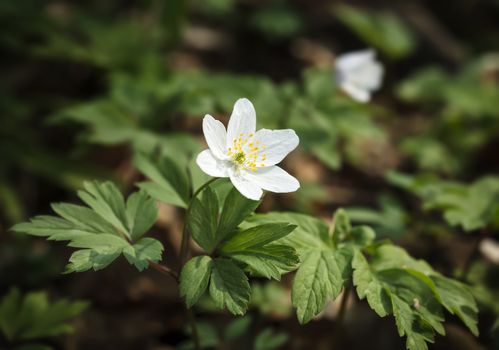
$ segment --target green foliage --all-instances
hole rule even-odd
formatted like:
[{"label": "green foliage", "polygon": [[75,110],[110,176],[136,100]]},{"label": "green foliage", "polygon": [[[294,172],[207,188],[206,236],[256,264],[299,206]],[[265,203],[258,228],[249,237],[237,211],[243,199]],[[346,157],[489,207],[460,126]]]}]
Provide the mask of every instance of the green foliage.
[{"label": "green foliage", "polygon": [[380,237],[384,237],[397,238],[406,232],[406,223],[408,218],[408,214],[394,196],[383,194],[379,197],[378,202],[379,210],[362,207],[348,207],[347,209],[348,215],[352,222],[371,225],[375,230],[379,238]]},{"label": "green foliage", "polygon": [[413,259],[401,248],[388,244],[373,246],[368,250],[372,258],[368,261],[361,251],[356,251],[352,266],[354,270],[353,281],[360,299],[366,298],[370,306],[379,316],[383,317],[390,314],[394,315],[399,334],[407,338],[406,347],[411,350],[416,349],[427,349],[427,342],[433,342],[435,332],[444,335],[445,331],[442,324],[444,320],[443,311],[444,309],[460,318],[475,336],[479,333],[476,326],[478,309],[470,290],[462,283],[443,276],[433,270],[427,263]]},{"label": "green foliage", "polygon": [[209,186],[201,193],[201,199],[195,198],[193,201],[187,224],[193,237],[199,245],[210,254],[225,237],[235,232],[238,225],[259,205],[259,201],[253,201],[242,196],[234,187],[226,197],[222,209],[220,206],[217,194]]},{"label": "green foliage", "polygon": [[77,301],[73,302],[63,299],[53,303],[49,303],[46,293],[42,292],[33,292],[23,295],[17,288],[12,288],[8,294],[4,296],[0,303],[0,332],[10,344],[23,344],[15,348],[16,350],[25,349],[53,349],[48,346],[32,343],[38,339],[53,337],[64,334],[69,334],[73,332],[73,327],[67,323],[69,320],[77,316],[88,307],[88,303],[81,301]]},{"label": "green foliage", "polygon": [[344,24],[368,44],[373,46],[381,51],[388,56],[394,59],[404,58],[412,53],[416,45],[415,39],[412,33],[406,25],[401,19],[390,12],[384,11],[371,11],[363,10],[347,5],[335,6],[333,10],[334,15]]},{"label": "green foliage", "polygon": [[143,192],[138,192],[131,195],[126,202],[117,187],[111,182],[89,182],[84,184],[84,190],[77,192],[80,198],[88,207],[66,203],[53,204],[52,208],[60,216],[36,216],[28,222],[15,225],[11,230],[38,236],[46,237],[50,240],[63,241],[69,241],[68,246],[80,249],[71,254],[66,272],[82,272],[90,269],[99,270],[104,268],[114,261],[121,253],[140,271],[148,267],[150,261],[157,262],[161,260],[163,245],[154,238],[141,238],[155,223],[157,216],[157,209],[154,201]]},{"label": "green foliage", "polygon": [[254,350],[270,350],[277,349],[281,347],[288,342],[289,338],[288,334],[281,332],[276,332],[270,328],[266,328],[256,336],[254,346]]},{"label": "green foliage", "polygon": [[187,181],[187,174],[170,157],[166,156],[161,157],[158,161],[153,161],[144,155],[140,154],[135,157],[134,163],[138,170],[151,180],[151,182],[142,182],[137,185],[152,197],[159,201],[181,207],[186,209],[189,199],[189,185]]},{"label": "green foliage", "polygon": [[[346,281],[350,280],[351,272],[351,261],[353,252],[354,238],[349,220],[344,211],[339,210],[335,216],[335,225],[330,230],[323,221],[302,214],[286,213],[270,213],[256,216],[250,221],[259,223],[280,221],[289,222],[297,226],[296,230],[288,236],[279,241],[290,245],[298,251],[301,262],[296,274],[292,291],[292,299],[293,305],[297,310],[297,316],[300,323],[306,323],[323,310],[329,300],[336,298],[343,288]],[[338,245],[339,239],[347,243]],[[335,236],[340,237],[337,241]]]},{"label": "green foliage", "polygon": [[192,307],[207,290],[213,266],[213,260],[207,256],[199,256],[193,258],[189,261],[186,264],[182,269],[180,277],[180,283],[179,287],[181,296],[185,298],[186,302],[188,308]]},{"label": "green foliage", "polygon": [[247,229],[239,232],[228,240],[224,242],[220,249],[222,254],[242,263],[246,264],[251,273],[265,277],[280,280],[280,276],[285,273],[294,270],[299,262],[299,259],[294,248],[281,244],[273,244],[271,243],[287,235],[294,230],[297,226],[285,224],[266,224]]},{"label": "green foliage", "polygon": [[397,185],[417,195],[423,202],[423,208],[429,210],[438,210],[442,212],[445,220],[449,225],[462,227],[466,231],[472,231],[490,226],[493,227],[498,227],[499,223],[499,178],[491,176],[482,178],[477,180],[473,183],[468,185],[452,181],[441,180],[437,178],[429,176],[420,176],[413,177],[397,173],[389,173],[388,180]]},{"label": "green foliage", "polygon": [[403,153],[413,159],[422,170],[437,171],[446,174],[462,173],[466,167],[474,160],[474,155],[485,145],[496,139],[499,132],[497,121],[499,117],[499,89],[494,77],[494,69],[497,65],[498,59],[496,55],[489,54],[466,63],[456,72],[447,72],[440,68],[432,66],[421,69],[399,84],[397,90],[399,97],[404,101],[416,104],[426,114],[431,114],[431,120],[428,120],[425,126],[402,141],[400,148]]},{"label": "green foliage", "polygon": [[287,39],[291,38],[299,32],[303,26],[303,22],[297,13],[288,6],[275,6],[271,7],[267,7],[253,14],[251,18],[251,25],[262,33],[266,39]]},{"label": "green foliage", "polygon": [[241,268],[228,259],[215,259],[213,262],[213,266],[210,281],[209,292],[212,299],[219,308],[225,308],[233,314],[236,315],[243,315],[246,311],[250,296],[251,291],[248,279]]},{"label": "green foliage", "polygon": [[443,276],[432,269],[426,262],[413,259],[401,248],[388,244],[374,244],[375,232],[367,226],[352,226],[346,212],[340,209],[335,214],[331,228],[319,220],[304,215],[291,213],[272,213],[256,215],[248,220],[253,224],[279,221],[290,222],[298,226],[294,232],[278,241],[286,242],[297,249],[301,262],[293,282],[292,295],[293,306],[297,309],[297,316],[300,323],[308,322],[325,308],[327,301],[336,298],[347,283],[352,280],[360,299],[366,299],[371,308],[381,317],[394,314],[396,325],[400,335],[407,338],[407,349],[427,349],[426,342],[433,342],[435,332],[443,334],[444,309],[459,317],[473,334],[477,334],[477,307],[471,292],[464,284]]},{"label": "green foliage", "polygon": [[232,314],[241,315],[245,313],[248,305],[251,290],[245,271],[250,274],[279,280],[281,275],[295,269],[299,261],[298,256],[295,249],[285,244],[279,244],[275,243],[292,232],[297,226],[284,223],[263,224],[251,227],[242,226],[238,228],[242,221],[248,217],[258,205],[259,201],[252,201],[242,196],[236,189],[232,189],[226,196],[223,206],[220,206],[216,192],[209,186],[202,191],[200,197],[193,200],[188,219],[188,226],[193,238],[209,254],[217,253],[219,257],[212,259],[207,256],[196,257],[190,260],[182,270],[180,277],[180,286],[181,294],[185,297],[188,307],[194,305],[208,288],[211,297],[218,307],[228,309]]}]

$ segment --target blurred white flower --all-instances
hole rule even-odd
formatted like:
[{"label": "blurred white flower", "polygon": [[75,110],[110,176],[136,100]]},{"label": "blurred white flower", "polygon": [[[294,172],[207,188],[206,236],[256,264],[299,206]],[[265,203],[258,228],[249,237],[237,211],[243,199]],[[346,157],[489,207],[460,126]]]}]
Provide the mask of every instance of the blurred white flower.
[{"label": "blurred white flower", "polygon": [[264,190],[279,193],[295,192],[300,186],[298,180],[276,165],[283,160],[285,156],[296,148],[299,143],[299,139],[293,129],[273,130],[263,129],[256,131],[256,113],[252,104],[247,98],[241,98],[236,102],[226,130],[223,124],[208,114],[203,118],[203,132],[209,148],[201,152],[197,158],[197,163],[204,172],[213,177],[228,177],[239,192],[246,197],[253,200],[260,199]]},{"label": "blurred white flower", "polygon": [[370,49],[347,53],[339,56],[335,60],[336,81],[340,88],[352,98],[360,102],[366,102],[370,100],[372,92],[380,88],[384,70],[382,64],[376,61],[376,55],[375,51]]}]

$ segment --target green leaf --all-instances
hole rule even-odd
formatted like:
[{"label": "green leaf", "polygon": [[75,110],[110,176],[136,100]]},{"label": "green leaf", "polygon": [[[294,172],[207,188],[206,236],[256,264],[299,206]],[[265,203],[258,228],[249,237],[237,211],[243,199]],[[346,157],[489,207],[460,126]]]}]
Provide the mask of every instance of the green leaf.
[{"label": "green leaf", "polygon": [[418,196],[423,200],[423,207],[427,210],[440,210],[448,224],[454,226],[460,226],[466,231],[473,231],[490,225],[493,227],[499,227],[499,177],[494,177],[490,176],[479,179],[473,183],[468,185],[451,181],[445,181],[432,177],[422,176],[416,177],[412,177],[397,173],[390,173],[387,179],[394,184],[412,192]]},{"label": "green leaf", "polygon": [[426,350],[428,349],[426,341],[430,341],[433,342],[433,337],[428,338],[423,335],[421,331],[418,331],[415,324],[417,321],[415,318],[410,306],[394,294],[390,294],[393,312],[395,319],[399,335],[401,337],[405,335],[407,337],[406,344],[406,348],[410,350]]},{"label": "green leaf", "polygon": [[84,191],[78,191],[78,196],[96,213],[122,233],[130,236],[128,229],[126,225],[127,221],[126,215],[125,202],[121,193],[113,183],[109,182],[100,183],[96,182],[86,182],[84,185]]},{"label": "green leaf", "polygon": [[211,296],[218,308],[225,308],[233,314],[236,315],[242,315],[246,312],[251,290],[246,276],[243,271],[232,262],[230,260],[218,258],[218,259],[213,260],[212,273],[211,272],[209,291]]},{"label": "green leaf", "polygon": [[229,257],[246,265],[252,274],[280,280],[281,274],[294,270],[299,262],[298,256],[294,248],[285,245],[273,244],[269,244],[284,237],[294,230],[297,226],[280,223],[266,224],[249,228],[238,232],[234,234],[226,241],[222,243],[220,250],[221,254]]},{"label": "green leaf", "polygon": [[356,253],[353,261],[354,273],[354,282],[360,299],[367,297],[370,306],[381,316],[391,313],[394,314],[399,334],[407,337],[406,347],[411,350],[427,349],[426,342],[433,342],[435,332],[444,335],[445,331],[443,324],[443,307],[460,318],[476,336],[478,331],[476,323],[478,309],[471,293],[462,283],[442,276],[434,271],[426,262],[414,259],[401,248],[387,244],[369,247],[372,256],[369,263],[359,249]]},{"label": "green leaf", "polygon": [[150,197],[143,191],[139,191],[134,193],[128,197],[126,204],[126,213],[128,220],[128,225],[131,237],[131,239],[135,241],[144,235],[156,222],[158,213],[155,200]]},{"label": "green leaf", "polygon": [[352,228],[349,218],[345,210],[340,208],[335,213],[333,217],[333,222],[331,231],[335,240],[336,241],[340,241],[349,235]]},{"label": "green leaf", "polygon": [[149,262],[157,262],[161,261],[164,248],[161,242],[156,239],[147,237],[148,238],[142,238],[132,245],[128,245],[123,249],[123,253],[126,258],[130,264],[134,265],[139,271],[143,271],[145,269],[149,266]]},{"label": "green leaf", "polygon": [[478,309],[473,296],[467,286],[455,280],[439,275],[433,275],[429,277],[435,284],[439,294],[443,306],[452,314],[456,314],[474,335],[478,336],[479,333],[477,325],[477,319]]},{"label": "green leaf", "polygon": [[218,227],[218,233],[217,235],[220,242],[227,235],[232,233],[242,221],[246,218],[257,208],[261,201],[256,201],[250,200],[243,196],[234,188],[227,196],[224,203]]},{"label": "green leaf", "polygon": [[290,234],[297,226],[284,223],[274,223],[272,224],[266,224],[253,227],[239,232],[235,234],[222,244],[221,251],[228,253],[236,251],[243,250],[250,248],[261,247],[269,243],[277,240]]},{"label": "green leaf", "polygon": [[255,339],[254,346],[254,350],[270,350],[277,349],[281,347],[289,341],[289,337],[286,333],[280,332],[276,332],[270,328],[266,328],[258,334]]},{"label": "green leaf", "polygon": [[187,224],[193,238],[206,252],[211,253],[219,242],[218,233],[218,225],[219,203],[216,193],[209,187],[206,187],[201,194],[201,199],[196,198],[193,200],[190,213],[187,219]]},{"label": "green leaf", "polygon": [[292,290],[292,299],[293,305],[297,310],[297,316],[300,323],[303,324],[309,321],[316,315],[323,310],[327,302],[337,297],[344,285],[345,270],[349,269],[349,264],[340,253],[329,250],[317,250],[308,252],[302,259],[302,262],[296,274]]},{"label": "green leaf", "polygon": [[71,256],[65,272],[82,272],[90,269],[99,270],[104,268],[114,261],[118,256],[124,253],[129,262],[137,267],[141,271],[149,265],[149,261],[160,261],[163,248],[159,241],[152,239],[139,239],[155,222],[157,215],[156,203],[143,192],[134,193],[129,198],[125,206],[125,200],[114,184],[108,182],[104,183],[93,182],[85,185],[86,191],[80,191],[79,196],[91,207],[62,203],[54,204],[53,209],[62,217],[44,216],[38,216],[25,223],[15,225],[12,230],[38,236],[45,236],[50,240],[69,241],[68,246],[81,249],[74,252]]},{"label": "green leaf", "polygon": [[258,276],[262,276],[271,279],[280,280],[282,274],[292,271],[296,269],[300,260],[294,248],[287,246],[270,244],[263,247],[251,248],[247,248],[243,250],[224,254],[234,260],[238,261],[247,265],[251,273]]},{"label": "green leaf", "polygon": [[224,339],[229,341],[238,338],[242,336],[247,332],[248,332],[252,323],[253,319],[251,316],[247,315],[246,316],[240,317],[232,321],[225,327],[224,332]]},{"label": "green leaf", "polygon": [[395,59],[404,57],[410,54],[415,48],[415,39],[407,26],[395,14],[385,11],[364,11],[348,5],[342,5],[334,7],[334,13],[336,17],[368,44],[380,50],[385,54]]},{"label": "green leaf", "polygon": [[103,253],[99,253],[91,249],[83,249],[74,252],[69,259],[69,263],[66,267],[65,273],[80,272],[86,271],[90,269],[97,271],[102,269],[106,267],[114,261],[121,253],[121,251],[117,251],[110,253],[105,254]]},{"label": "green leaf", "polygon": [[147,177],[153,182],[141,182],[137,185],[152,197],[159,201],[181,207],[186,209],[189,199],[189,186],[186,172],[181,170],[177,164],[168,156],[161,157],[156,163],[142,154],[135,156],[134,162],[135,166]]},{"label": "green leaf", "polygon": [[208,287],[208,285],[212,271],[213,261],[208,255],[195,257],[188,261],[182,269],[180,276],[180,283],[179,288],[181,297],[184,297],[188,308],[191,308],[205,292]]},{"label": "green leaf", "polygon": [[381,317],[383,317],[391,313],[391,305],[389,297],[383,287],[382,283],[373,272],[364,256],[360,251],[355,251],[352,263],[353,270],[353,283],[356,288],[359,299],[367,298],[367,300],[371,308]]},{"label": "green leaf", "polygon": [[55,203],[51,205],[53,210],[63,218],[71,222],[76,226],[88,232],[99,233],[109,233],[117,230],[108,222],[91,209],[83,206],[66,203]]},{"label": "green leaf", "polygon": [[[205,322],[196,322],[196,329],[197,331],[201,349],[216,348],[220,345],[220,337],[218,331],[215,326],[211,323]],[[183,342],[176,347],[176,349],[181,350],[197,350],[193,339]],[[187,327],[187,332],[192,336],[192,331],[190,327]]]},{"label": "green leaf", "polygon": [[51,304],[48,300],[46,294],[42,292],[29,293],[22,296],[18,289],[12,288],[8,294],[4,297],[0,303],[0,332],[11,342],[17,342],[23,340],[29,340],[54,336],[71,333],[74,329],[66,322],[70,319],[78,315],[88,307],[88,303],[80,301],[73,302],[63,299]]},{"label": "green leaf", "polygon": [[323,221],[307,215],[288,212],[272,212],[265,214],[257,214],[247,219],[244,227],[252,226],[270,223],[282,222],[286,222],[297,226],[293,232],[278,241],[278,243],[292,246],[301,254],[311,249],[326,249],[330,247],[325,243],[329,241],[328,234],[328,227]]}]

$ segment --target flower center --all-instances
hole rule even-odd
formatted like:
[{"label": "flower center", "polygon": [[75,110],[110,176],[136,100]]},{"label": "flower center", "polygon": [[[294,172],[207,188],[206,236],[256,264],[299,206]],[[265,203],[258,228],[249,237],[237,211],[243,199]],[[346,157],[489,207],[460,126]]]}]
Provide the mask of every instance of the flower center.
[{"label": "flower center", "polygon": [[236,154],[235,155],[233,159],[235,163],[240,164],[238,165],[243,165],[245,163],[246,157],[244,152],[241,151]]},{"label": "flower center", "polygon": [[238,137],[233,139],[232,146],[228,148],[228,153],[238,168],[244,168],[255,171],[258,166],[261,167],[265,166],[266,155],[261,153],[267,148],[258,140],[254,140],[254,134],[252,133],[246,135],[241,133]]}]

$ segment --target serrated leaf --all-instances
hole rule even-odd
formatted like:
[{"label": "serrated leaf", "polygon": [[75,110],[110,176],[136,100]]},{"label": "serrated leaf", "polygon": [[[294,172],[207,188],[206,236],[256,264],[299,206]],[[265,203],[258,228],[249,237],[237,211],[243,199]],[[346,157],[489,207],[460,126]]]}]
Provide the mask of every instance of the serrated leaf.
[{"label": "serrated leaf", "polygon": [[413,313],[410,306],[395,295],[391,294],[391,299],[393,312],[395,319],[399,335],[401,336],[406,336],[406,348],[410,350],[427,350],[428,348],[426,342],[433,339],[431,338],[429,339],[415,329],[416,320],[413,316]]},{"label": "serrated leaf", "polygon": [[84,185],[84,191],[78,191],[78,196],[91,208],[100,216],[105,220],[111,224],[122,233],[130,236],[126,225],[127,221],[126,215],[125,202],[121,193],[113,183],[109,182],[100,183],[96,182],[86,182]]},{"label": "serrated leaf", "polygon": [[206,252],[211,253],[219,242],[218,227],[219,201],[216,194],[209,186],[202,191],[201,199],[196,198],[193,200],[190,213],[187,219],[187,224],[193,238]]},{"label": "serrated leaf", "polygon": [[338,253],[328,250],[311,251],[304,256],[295,277],[292,290],[292,299],[293,305],[297,310],[297,315],[298,319],[301,324],[306,323],[312,319],[317,314],[322,311],[328,301],[335,298],[340,292],[344,286],[343,271],[350,264],[340,265],[343,261],[338,259]]},{"label": "serrated leaf", "polygon": [[[433,342],[435,332],[445,335],[443,324],[443,307],[459,316],[472,332],[478,332],[476,325],[477,307],[471,294],[464,285],[457,281],[442,276],[434,271],[426,262],[414,259],[401,248],[386,244],[371,248],[372,257],[369,264],[360,251],[356,253],[353,264],[354,270],[354,279],[360,299],[367,296],[370,305],[376,312],[379,305],[380,287],[382,293],[388,295],[392,309],[400,335],[407,337],[406,345],[409,350],[427,349],[426,342]],[[387,306],[382,314],[391,313]]]},{"label": "serrated leaf", "polygon": [[133,241],[137,240],[145,234],[155,223],[157,219],[158,212],[155,200],[142,191],[131,194],[128,198],[126,204],[126,213],[128,221],[128,226],[131,238]]},{"label": "serrated leaf", "polygon": [[123,249],[123,253],[128,262],[136,267],[139,271],[143,271],[145,269],[149,266],[149,262],[157,262],[161,261],[164,248],[161,242],[156,239],[147,237],[148,238],[142,238],[132,245],[128,245]]},{"label": "serrated leaf", "polygon": [[247,223],[245,223],[245,227],[269,223],[284,222],[292,224],[297,226],[293,232],[287,236],[281,239],[278,243],[292,246],[301,254],[311,249],[328,249],[329,247],[327,243],[328,239],[328,227],[323,221],[307,215],[288,212],[271,212],[266,214],[257,214],[247,219]]},{"label": "serrated leaf", "polygon": [[187,307],[190,308],[194,305],[205,292],[208,287],[212,270],[213,260],[207,255],[195,257],[188,261],[182,269],[180,276],[180,282],[179,286],[180,292],[180,296],[185,298]]},{"label": "serrated leaf", "polygon": [[280,276],[284,273],[294,270],[299,262],[299,259],[295,249],[289,246],[276,244],[269,244],[284,237],[294,230],[297,226],[281,223],[260,225],[236,232],[226,241],[222,243],[220,250],[221,254],[229,257],[239,262],[246,264],[251,273],[257,275],[280,280]]},{"label": "serrated leaf", "polygon": [[143,174],[149,178],[152,182],[144,182],[137,185],[148,193],[152,197],[162,202],[185,208],[189,200],[189,187],[186,172],[181,170],[177,164],[172,159],[167,156],[161,157],[158,161],[154,162],[143,154],[139,154],[134,159],[134,164]]},{"label": "serrated leaf", "polygon": [[477,325],[477,317],[478,309],[473,296],[468,288],[464,284],[446,277],[438,275],[429,276],[435,283],[440,296],[442,305],[451,313],[457,315],[474,335],[478,336],[479,333]]},{"label": "serrated leaf", "polygon": [[74,252],[69,259],[69,262],[65,269],[65,273],[80,272],[86,271],[90,269],[97,271],[102,269],[106,267],[114,261],[121,254],[121,250],[107,253],[99,253],[91,249],[83,249]]},{"label": "serrated leaf", "polygon": [[248,248],[240,251],[236,251],[226,254],[224,254],[232,259],[246,264],[252,274],[272,279],[280,280],[282,274],[292,271],[296,269],[300,260],[294,248],[283,245],[277,245],[269,244],[264,247],[252,248]]},{"label": "serrated leaf", "polygon": [[229,234],[233,232],[241,222],[257,208],[261,201],[255,201],[248,199],[240,194],[234,187],[226,197],[223,207],[219,222],[217,235],[219,240],[223,239]]},{"label": "serrated leaf", "polygon": [[360,251],[355,251],[352,263],[353,270],[353,283],[356,288],[359,299],[367,298],[367,300],[371,308],[381,317],[383,317],[391,313],[391,305],[389,297],[383,287],[382,283],[373,272],[364,256]]},{"label": "serrated leaf", "polygon": [[242,315],[246,312],[251,290],[246,276],[242,270],[229,260],[220,258],[214,260],[210,280],[209,292],[211,297],[217,306],[217,307],[226,309],[235,315]]},{"label": "serrated leaf", "polygon": [[232,236],[222,244],[220,250],[227,253],[231,252],[243,250],[250,248],[260,247],[284,237],[291,233],[297,226],[295,225],[290,225],[286,223],[274,223],[270,224],[266,224],[253,227],[238,232]]},{"label": "serrated leaf", "polygon": [[53,205],[54,210],[63,217],[43,216],[38,216],[25,223],[15,225],[12,230],[39,236],[45,236],[50,240],[69,241],[68,246],[81,249],[74,252],[71,256],[65,272],[79,272],[91,269],[98,270],[106,267],[121,254],[126,253],[127,260],[141,270],[148,266],[148,261],[159,261],[163,249],[160,242],[150,239],[141,239],[137,241],[155,222],[157,213],[155,202],[143,192],[135,193],[130,196],[126,203],[114,184],[107,182],[102,184],[95,182],[86,184],[86,191],[80,191],[80,196],[91,208],[65,203],[60,203]]},{"label": "serrated leaf", "polygon": [[71,222],[77,227],[88,232],[99,233],[110,233],[115,231],[116,229],[108,222],[91,209],[83,206],[66,203],[55,203],[51,205],[53,210],[63,218]]}]

